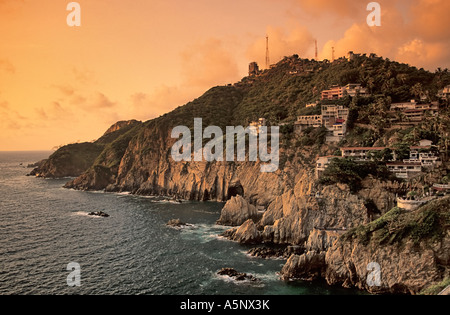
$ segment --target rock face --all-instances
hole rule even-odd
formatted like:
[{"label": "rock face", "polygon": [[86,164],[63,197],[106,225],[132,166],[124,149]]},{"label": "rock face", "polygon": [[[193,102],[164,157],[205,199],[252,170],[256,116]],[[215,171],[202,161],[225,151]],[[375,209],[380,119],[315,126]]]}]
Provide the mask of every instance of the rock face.
[{"label": "rock face", "polygon": [[341,285],[345,287],[354,287],[374,293],[417,294],[428,286],[441,282],[450,275],[450,218],[447,213],[450,206],[450,198],[445,198],[423,207],[416,212],[410,212],[395,208],[377,220],[349,231],[342,235],[321,231],[312,231],[306,245],[309,252],[301,256],[295,255],[290,258],[281,272],[283,279],[299,278],[304,279],[324,278],[331,285]]},{"label": "rock face", "polygon": [[238,242],[242,244],[256,244],[261,242],[261,233],[257,229],[256,224],[250,219],[245,222],[245,223],[238,227],[226,231],[221,235],[231,240]]},{"label": "rock face", "polygon": [[133,126],[140,124],[140,122],[136,120],[129,120],[127,121],[121,121],[117,122],[114,124],[109,128],[108,129],[103,136],[107,136],[109,134],[113,133],[117,131],[122,130],[128,127]]},{"label": "rock face", "polygon": [[[118,158],[106,153],[109,153],[121,150],[113,150],[110,148],[118,148],[122,145],[127,145],[126,137],[122,137],[133,128],[141,125],[141,122],[133,120],[116,123],[110,127],[106,133],[96,141],[92,142],[70,144],[60,148],[56,151],[46,160],[39,162],[37,166],[29,175],[38,177],[51,178],[77,177],[84,174],[84,179],[79,181],[75,184],[67,186],[70,188],[78,187],[78,183],[84,183],[83,190],[99,190],[105,188],[106,181],[100,181],[96,171],[92,168],[97,165],[96,163],[101,161],[100,156],[101,158],[103,153],[108,160],[107,165],[113,160]],[[94,181],[87,181],[86,178],[91,175],[96,177]],[[100,176],[104,174],[100,171]],[[91,184],[92,187],[87,187]]]},{"label": "rock face", "polygon": [[298,279],[310,281],[315,280],[321,278],[325,275],[326,268],[325,259],[325,252],[318,252],[310,251],[306,253],[301,255],[293,255],[289,258],[287,262],[283,267],[280,274],[283,280]]},{"label": "rock face", "polygon": [[238,195],[231,198],[225,205],[221,212],[221,216],[217,222],[220,225],[237,226],[241,225],[245,222],[250,219],[257,219],[257,212],[256,207],[246,201],[242,196]]},{"label": "rock face", "polygon": [[294,189],[286,192],[275,199],[263,216],[259,224],[264,229],[263,236],[264,241],[279,244],[285,244],[304,245],[310,234],[315,228],[338,229],[348,229],[369,222],[369,216],[364,203],[364,199],[358,196],[351,194],[347,186],[343,185],[331,186],[320,188],[317,195],[320,197],[311,196],[313,181],[311,178],[304,175],[303,180],[298,182]]},{"label": "rock face", "polygon": [[46,178],[55,178],[74,177],[78,176],[87,170],[94,162],[103,149],[103,146],[93,143],[79,143],[67,145],[59,149],[43,162],[39,164],[37,168],[33,169],[29,175]]}]

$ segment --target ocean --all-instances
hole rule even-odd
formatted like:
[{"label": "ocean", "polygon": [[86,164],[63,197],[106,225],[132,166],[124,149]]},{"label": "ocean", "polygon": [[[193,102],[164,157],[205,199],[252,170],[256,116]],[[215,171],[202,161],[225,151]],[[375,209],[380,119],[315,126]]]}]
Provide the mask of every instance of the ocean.
[{"label": "ocean", "polygon": [[[247,253],[250,248],[218,237],[227,227],[215,225],[224,203],[208,202],[184,202],[179,204],[126,194],[75,191],[61,188],[69,179],[43,179],[25,176],[32,170],[26,166],[49,156],[51,152],[0,152],[0,295],[45,295],[49,294],[114,295],[304,295],[352,294],[356,292],[319,283],[281,281],[278,274],[286,260],[252,258]],[[216,272],[225,267],[253,275],[262,281],[237,283],[228,277],[218,276]],[[68,281],[74,269],[66,269],[70,263],[77,263],[80,286],[69,286]],[[178,219],[193,226],[179,230],[166,226],[170,219]],[[89,216],[88,212],[104,211],[111,216],[107,218]]]}]

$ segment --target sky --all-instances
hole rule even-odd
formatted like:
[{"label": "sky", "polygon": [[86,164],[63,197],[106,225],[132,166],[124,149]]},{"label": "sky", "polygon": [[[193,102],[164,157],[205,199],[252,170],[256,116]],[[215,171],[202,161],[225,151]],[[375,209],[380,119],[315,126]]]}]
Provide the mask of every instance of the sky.
[{"label": "sky", "polygon": [[257,61],[262,69],[265,64],[265,36],[269,36],[270,61],[275,64],[285,56],[296,54],[303,58],[314,59],[314,40],[318,41],[319,59],[331,59],[331,51],[334,46],[336,57],[344,56],[351,50],[357,53],[371,53],[432,71],[438,68],[450,68],[450,0],[379,0],[381,11],[381,26],[368,26],[367,21],[369,1],[355,0],[121,0],[79,0],[81,26],[69,26],[66,19],[72,12],[67,10],[68,0],[0,0],[0,151],[33,150],[48,150],[67,143],[91,141],[100,137],[110,125],[120,120],[138,119],[144,121],[157,117],[200,96],[213,86],[235,83],[247,75],[249,62]]}]

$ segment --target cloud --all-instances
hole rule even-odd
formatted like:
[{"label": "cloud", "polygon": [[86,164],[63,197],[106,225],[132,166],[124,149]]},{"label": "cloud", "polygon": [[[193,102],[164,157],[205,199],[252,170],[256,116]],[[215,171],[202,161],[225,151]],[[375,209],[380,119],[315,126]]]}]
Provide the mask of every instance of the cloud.
[{"label": "cloud", "polygon": [[331,50],[334,46],[336,53],[336,57],[345,56],[349,50],[362,53],[373,53],[418,67],[423,67],[433,72],[437,67],[450,67],[450,19],[446,19],[439,10],[445,11],[450,2],[443,0],[414,0],[410,2],[407,10],[401,11],[401,0],[388,2],[381,2],[382,10],[382,27],[369,27],[365,20],[355,23],[347,29],[342,37],[336,40],[328,40],[319,56],[324,59],[331,59]]},{"label": "cloud", "polygon": [[96,80],[94,71],[87,69],[80,69],[76,67],[73,67],[72,71],[75,81],[76,82],[82,85],[90,85],[95,84],[98,82]]},{"label": "cloud", "polygon": [[338,0],[340,1],[332,0],[295,0],[302,9],[308,13],[316,16],[320,16],[326,13],[331,13],[335,16],[344,17],[354,17],[357,13],[366,9],[368,2],[363,1],[359,0]]},{"label": "cloud", "polygon": [[[313,37],[306,27],[297,24],[290,28],[290,29],[287,33],[284,28],[269,26],[267,29],[267,34],[269,37],[269,49],[270,61],[272,64],[278,62],[285,56],[289,56],[295,54],[304,55],[314,47],[314,39]],[[266,38],[261,38],[251,44],[247,51],[247,56],[249,60],[258,62],[261,68],[265,65],[266,47]]]},{"label": "cloud", "polygon": [[89,108],[112,109],[110,108],[112,108],[117,105],[116,104],[116,103],[112,101],[104,94],[100,92],[97,92],[93,97],[91,102],[89,104]]},{"label": "cloud", "polygon": [[410,7],[410,12],[412,20],[412,30],[425,41],[444,41],[449,42],[450,38],[450,20],[448,16],[450,9],[450,1],[446,0],[415,0],[416,4]]},{"label": "cloud", "polygon": [[187,48],[181,53],[182,65],[181,70],[185,85],[189,85],[199,87],[208,88],[215,85],[219,85],[234,82],[239,78],[239,72],[238,65],[232,52],[226,48],[224,42],[218,39],[212,38],[196,43]]},{"label": "cloud", "polygon": [[194,87],[195,88],[160,85],[159,87],[148,93],[138,92],[130,96],[130,101],[131,105],[129,109],[129,116],[141,120],[148,120],[157,117],[174,109],[179,106],[184,105],[195,97],[199,95],[199,89]]},{"label": "cloud", "polygon": [[1,101],[3,102],[0,102],[0,129],[4,131],[8,131],[8,129],[12,130],[13,131],[21,129],[27,125],[27,122],[26,124],[27,119],[20,114],[20,113],[15,110],[11,108],[9,103],[5,101]]},{"label": "cloud", "polygon": [[0,59],[0,70],[10,74],[14,74],[16,70],[13,64],[7,60],[3,59]]},{"label": "cloud", "polygon": [[53,85],[51,86],[55,88],[59,91],[66,96],[71,96],[75,94],[75,90],[72,86],[68,85]]}]

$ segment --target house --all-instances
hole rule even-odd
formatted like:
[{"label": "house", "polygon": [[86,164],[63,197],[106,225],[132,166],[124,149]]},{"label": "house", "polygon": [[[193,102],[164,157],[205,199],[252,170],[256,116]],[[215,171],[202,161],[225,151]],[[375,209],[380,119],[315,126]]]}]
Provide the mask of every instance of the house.
[{"label": "house", "polygon": [[386,147],[343,147],[342,149],[341,147],[342,157],[347,158],[353,158],[357,161],[366,161],[371,160],[369,153],[374,152],[380,152],[388,148]]},{"label": "house", "polygon": [[397,110],[409,110],[416,109],[416,104],[417,104],[415,100],[411,100],[410,102],[396,103],[391,104],[390,110],[392,111]]},{"label": "house", "polygon": [[338,142],[342,140],[345,136],[346,130],[346,125],[349,113],[349,109],[343,106],[339,105],[323,105],[321,109],[323,114],[319,115],[313,115],[299,116],[296,121],[294,125],[294,129],[296,133],[300,133],[310,127],[317,128],[324,126],[328,129],[328,134],[326,140],[328,142]]},{"label": "house", "polygon": [[326,136],[326,142],[331,143],[335,143],[339,142],[344,139],[346,132],[346,123],[340,122],[336,122],[333,126],[332,132],[328,132],[330,133]]},{"label": "house", "polygon": [[346,95],[353,97],[354,97],[358,95],[361,97],[366,97],[370,96],[370,92],[369,94],[368,89],[362,87],[361,84],[349,84],[342,88],[344,97]]},{"label": "house", "polygon": [[397,121],[406,122],[417,123],[423,121],[427,115],[436,116],[439,114],[439,106],[438,102],[426,103],[417,103],[414,99],[409,102],[401,103],[395,103],[391,104],[390,110],[388,114],[391,122]]},{"label": "house", "polygon": [[409,179],[414,177],[418,175],[422,172],[422,164],[419,162],[410,162],[412,163],[401,161],[397,161],[393,162],[390,162],[386,164],[386,165],[391,172],[398,178],[403,179]]},{"label": "house", "polygon": [[440,192],[450,193],[450,185],[448,184],[434,184],[432,188],[432,189],[437,191]]},{"label": "house", "polygon": [[322,117],[323,125],[329,129],[331,131],[333,131],[333,127],[340,119],[344,122],[346,122],[348,118],[349,113],[349,109],[341,105],[322,105]]},{"label": "house", "polygon": [[410,159],[403,162],[416,162],[414,163],[420,162],[423,168],[433,168],[436,166],[441,164],[441,160],[432,149],[432,141],[428,140],[420,140],[418,146],[410,146]]},{"label": "house", "polygon": [[343,87],[339,86],[332,86],[331,89],[322,91],[322,100],[337,100],[343,98],[343,97],[348,95],[352,97],[354,97],[358,95],[361,96],[365,97],[370,96],[370,94],[367,89],[362,87],[361,84],[347,84],[347,85]]},{"label": "house", "polygon": [[251,127],[255,127],[255,131],[256,135],[260,134],[262,130],[261,131],[261,127],[266,126],[267,123],[265,118],[261,118],[257,121],[253,122],[251,122],[249,126]]},{"label": "house", "polygon": [[319,104],[319,101],[314,102],[316,103],[311,103],[306,105],[306,108],[315,107]]},{"label": "house", "polygon": [[300,133],[310,127],[317,128],[321,127],[322,125],[322,116],[320,115],[308,115],[304,116],[299,116],[294,124],[294,130],[296,133]]},{"label": "house", "polygon": [[328,167],[333,159],[340,159],[343,157],[337,156],[322,156],[324,157],[319,157],[316,162],[316,177],[319,178]]},{"label": "house", "polygon": [[343,97],[343,91],[341,87],[339,86],[332,86],[331,89],[322,91],[321,95],[321,99],[324,100],[337,100]]},{"label": "house", "polygon": [[439,91],[438,96],[438,97],[442,99],[446,99],[449,100],[450,98],[450,85],[447,86],[443,89]]},{"label": "house", "polygon": [[424,200],[410,200],[403,198],[398,197],[397,200],[397,207],[408,211],[414,211],[416,210],[425,204],[426,204],[426,201]]},{"label": "house", "polygon": [[260,72],[258,64],[255,62],[253,62],[249,64],[249,76],[255,76],[259,74]]},{"label": "house", "polygon": [[419,146],[424,147],[431,147],[433,143],[431,140],[428,140],[424,139],[419,141]]}]

